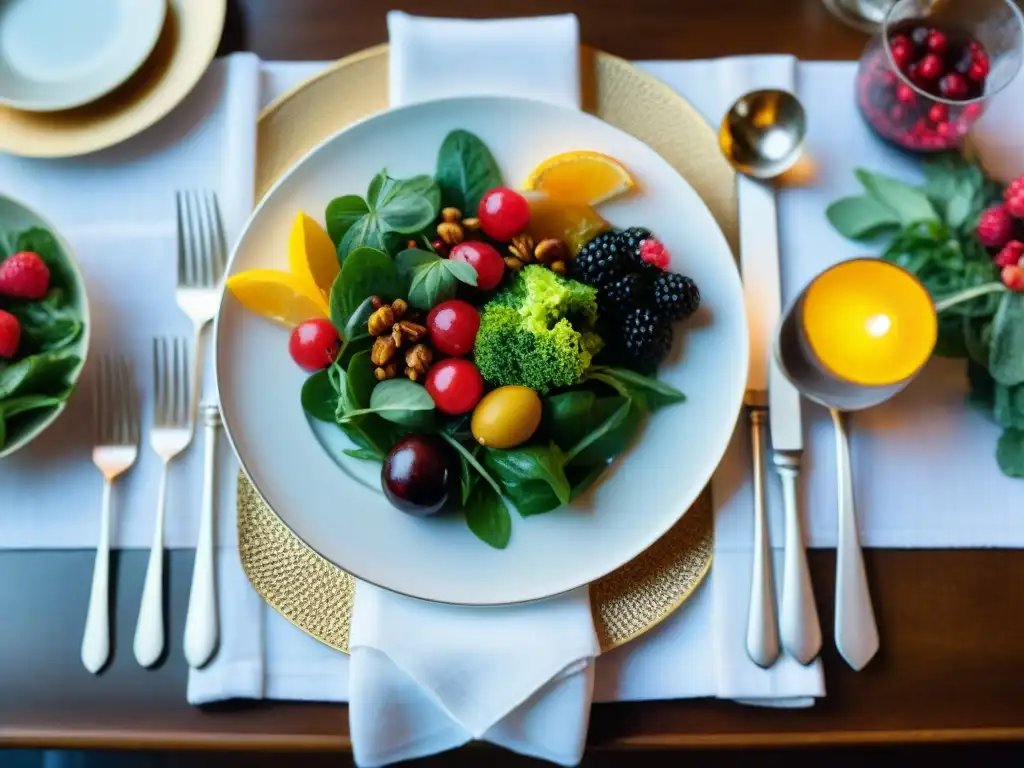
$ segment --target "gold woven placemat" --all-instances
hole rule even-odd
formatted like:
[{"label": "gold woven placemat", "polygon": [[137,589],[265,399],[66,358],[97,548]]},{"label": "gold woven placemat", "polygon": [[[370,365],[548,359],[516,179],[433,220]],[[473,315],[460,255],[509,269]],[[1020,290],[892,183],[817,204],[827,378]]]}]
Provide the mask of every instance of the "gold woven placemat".
[{"label": "gold woven placemat", "polygon": [[[669,87],[617,57],[585,47],[580,50],[585,109],[648,143],[688,180],[708,206],[735,252],[738,237],[734,174],[718,150],[716,134],[697,112]],[[290,532],[261,498],[242,473],[238,479],[238,532],[241,563],[254,588],[272,607],[305,632],[332,647],[347,652],[355,579],[321,557]],[[606,651],[639,636],[667,617],[689,597],[709,570],[712,558],[713,522],[708,490],[664,537],[637,558],[591,585],[591,600],[602,650]],[[262,198],[280,175],[317,144],[346,125],[387,107],[388,46],[382,45],[347,57],[286,93],[263,111],[259,119],[256,178],[257,200]]]}]

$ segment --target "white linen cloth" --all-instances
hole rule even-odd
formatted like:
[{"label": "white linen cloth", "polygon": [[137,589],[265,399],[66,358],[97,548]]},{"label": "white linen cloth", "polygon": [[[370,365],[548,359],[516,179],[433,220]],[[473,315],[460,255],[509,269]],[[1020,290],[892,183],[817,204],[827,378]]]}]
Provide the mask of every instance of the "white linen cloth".
[{"label": "white linen cloth", "polygon": [[[0,463],[0,548],[94,548],[98,539],[102,477],[91,461],[92,429],[90,390],[96,355],[113,351],[129,357],[143,406],[141,450],[136,465],[118,481],[114,491],[112,547],[149,547],[155,520],[160,461],[149,445],[153,397],[151,339],[156,335],[183,335],[191,343],[192,325],[175,303],[177,264],[174,192],[187,189],[205,189],[217,192],[228,239],[235,239],[253,207],[255,140],[255,119],[259,104],[260,60],[252,54],[238,54],[216,61],[191,94],[163,121],[122,144],[85,157],[48,160],[25,159],[0,153],[0,193],[22,201],[51,222],[68,242],[84,273],[91,313],[90,360],[64,414],[36,441]],[[165,532],[167,546],[176,548],[194,546],[200,509],[203,447],[201,429],[191,447],[170,467]],[[236,547],[235,477],[238,464],[223,435],[219,445],[219,475],[233,480],[221,485],[218,500],[220,544]],[[212,365],[203,380],[207,397],[213,393]],[[209,359],[210,331],[204,348]]]}]

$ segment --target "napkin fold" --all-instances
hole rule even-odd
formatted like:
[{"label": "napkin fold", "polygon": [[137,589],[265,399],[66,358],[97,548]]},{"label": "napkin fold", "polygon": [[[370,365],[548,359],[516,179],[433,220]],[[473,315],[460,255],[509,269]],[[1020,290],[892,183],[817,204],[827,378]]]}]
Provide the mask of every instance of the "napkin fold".
[{"label": "napkin fold", "polygon": [[[593,659],[600,651],[591,615],[588,588],[528,605],[494,608],[474,608],[426,603],[359,582],[356,589],[351,635],[350,724],[355,760],[366,768],[418,757],[459,746],[472,739],[485,739],[526,754],[567,765],[578,764],[584,748],[593,686]],[[498,94],[528,96],[579,109],[578,25],[574,15],[485,22],[421,18],[393,11],[387,15],[391,43],[390,94],[392,106],[445,97]]]}]

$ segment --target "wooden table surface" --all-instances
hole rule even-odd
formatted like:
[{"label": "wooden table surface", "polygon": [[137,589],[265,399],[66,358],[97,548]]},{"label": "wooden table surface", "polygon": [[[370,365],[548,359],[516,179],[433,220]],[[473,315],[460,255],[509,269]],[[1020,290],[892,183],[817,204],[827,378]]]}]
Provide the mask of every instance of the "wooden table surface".
[{"label": "wooden table surface", "polygon": [[[1024,551],[907,551],[873,550],[865,555],[881,633],[881,652],[863,673],[854,673],[843,665],[831,642],[834,551],[812,551],[810,559],[826,639],[825,660],[828,697],[809,710],[788,711],[745,707],[725,702],[687,701],[596,705],[589,738],[593,748],[713,747],[1018,740],[1024,738]],[[80,669],[77,652],[91,553],[3,553],[0,557],[0,651],[11,647],[0,670],[0,745],[90,746],[316,750],[349,749],[344,707],[274,703],[226,705],[202,711],[185,704],[180,631],[190,571],[190,553],[174,553],[171,632],[179,638],[165,667],[154,674],[132,669],[130,638],[145,553],[127,553],[121,556],[118,661],[107,674],[95,680]],[[507,16],[572,11],[579,15],[583,42],[632,59],[694,58],[747,53],[788,52],[807,59],[856,58],[866,37],[840,25],[814,0],[505,0],[500,11]],[[221,52],[250,49],[265,59],[331,59],[386,40],[385,4],[374,0],[243,0],[232,4]],[[406,0],[404,10],[434,15],[479,16],[483,4],[464,0]],[[12,597],[11,579],[24,586]]]}]

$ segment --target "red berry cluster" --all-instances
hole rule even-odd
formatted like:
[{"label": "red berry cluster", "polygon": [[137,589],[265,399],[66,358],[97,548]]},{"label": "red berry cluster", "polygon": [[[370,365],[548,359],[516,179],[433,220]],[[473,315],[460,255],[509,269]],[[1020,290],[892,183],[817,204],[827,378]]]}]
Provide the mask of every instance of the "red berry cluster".
[{"label": "red berry cluster", "polygon": [[1024,292],[1024,175],[1011,182],[1004,191],[1004,202],[987,209],[980,214],[977,230],[979,239],[992,255],[994,263],[1001,268],[1001,277],[1004,284],[1013,291]]},{"label": "red berry cluster", "polygon": [[944,30],[910,19],[894,28],[887,41],[888,53],[882,46],[866,55],[858,77],[858,103],[869,124],[882,136],[906,148],[918,151],[939,151],[954,147],[981,113],[981,104],[976,102],[961,106],[943,103],[973,101],[983,95],[990,65],[988,55],[980,43],[957,30]]},{"label": "red berry cluster", "polygon": [[[49,270],[42,258],[36,252],[24,251],[12,255],[0,263],[0,297],[5,297],[24,300],[38,300],[44,298],[49,288],[50,275]],[[21,325],[16,316],[0,308],[0,359],[12,359],[17,352],[21,334]]]}]

